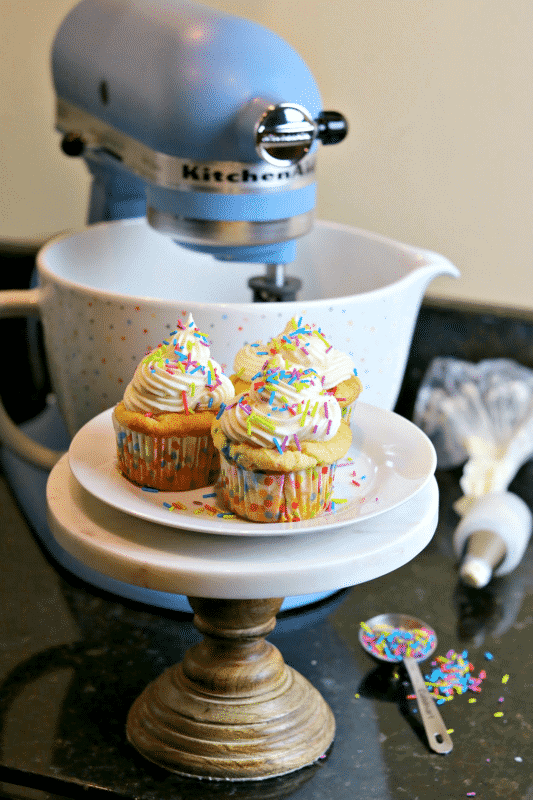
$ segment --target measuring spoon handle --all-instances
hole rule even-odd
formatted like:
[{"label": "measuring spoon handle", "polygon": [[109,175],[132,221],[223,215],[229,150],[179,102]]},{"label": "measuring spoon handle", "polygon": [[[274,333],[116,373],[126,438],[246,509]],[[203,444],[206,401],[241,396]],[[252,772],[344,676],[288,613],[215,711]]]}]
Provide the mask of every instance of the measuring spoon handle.
[{"label": "measuring spoon handle", "polygon": [[451,752],[453,748],[453,743],[437,707],[427,689],[424,679],[417,661],[413,658],[405,657],[403,661],[418,701],[418,705],[430,747],[437,753],[444,754]]}]

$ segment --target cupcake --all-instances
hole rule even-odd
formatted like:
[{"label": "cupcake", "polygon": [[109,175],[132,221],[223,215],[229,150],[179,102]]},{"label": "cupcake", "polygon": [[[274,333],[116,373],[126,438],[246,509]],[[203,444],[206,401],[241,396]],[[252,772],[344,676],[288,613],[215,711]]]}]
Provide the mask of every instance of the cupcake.
[{"label": "cupcake", "polygon": [[239,516],[258,522],[284,522],[308,519],[324,512],[330,507],[336,463],[349,449],[352,439],[351,428],[342,420],[340,406],[334,396],[323,389],[321,376],[311,369],[297,369],[279,354],[266,362],[248,390],[227,405],[212,426],[213,441],[220,454],[220,486],[225,504]]},{"label": "cupcake", "polygon": [[261,341],[246,345],[237,352],[233,367],[235,372],[230,376],[237,394],[247,390],[254,377],[260,371],[265,360],[279,352],[292,365],[298,368],[311,368],[323,377],[323,388],[334,395],[339,403],[343,418],[349,422],[353,406],[362,390],[362,384],[357,374],[354,362],[348,355],[332,347],[320,330],[292,318],[287,324],[283,332],[269,340],[265,346]]},{"label": "cupcake", "polygon": [[190,313],[185,324],[178,322],[178,329],[141,361],[125,391],[123,399],[115,408],[112,415],[116,438],[119,468],[126,478],[137,484],[165,491],[186,491],[210,485],[217,479],[219,467],[219,457],[210,433],[213,421],[220,409],[234,397],[234,388],[228,377],[223,374],[219,364],[210,357],[209,340],[197,329]]}]

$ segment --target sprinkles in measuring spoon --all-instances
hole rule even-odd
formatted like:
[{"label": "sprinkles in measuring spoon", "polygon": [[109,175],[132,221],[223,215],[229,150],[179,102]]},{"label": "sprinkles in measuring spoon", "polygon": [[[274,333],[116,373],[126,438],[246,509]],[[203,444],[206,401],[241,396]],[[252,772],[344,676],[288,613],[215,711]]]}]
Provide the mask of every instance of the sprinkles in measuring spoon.
[{"label": "sprinkles in measuring spoon", "polygon": [[424,659],[430,655],[436,645],[436,638],[434,633],[429,629],[423,627],[410,630],[397,629],[390,626],[378,626],[371,628],[363,622],[361,623],[362,633],[361,637],[363,645],[368,652],[378,658],[394,661],[402,661],[404,657],[410,657],[416,660]]}]

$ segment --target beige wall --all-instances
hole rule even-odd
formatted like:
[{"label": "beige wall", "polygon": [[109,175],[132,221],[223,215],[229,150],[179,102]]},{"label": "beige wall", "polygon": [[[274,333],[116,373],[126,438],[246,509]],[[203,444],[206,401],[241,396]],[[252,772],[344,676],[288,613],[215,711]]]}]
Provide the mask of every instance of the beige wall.
[{"label": "beige wall", "polygon": [[[306,59],[321,86],[325,107],[344,111],[351,124],[350,136],[342,145],[321,150],[319,216],[348,223],[444,253],[463,271],[461,280],[440,279],[431,286],[430,295],[533,308],[533,280],[530,275],[533,251],[533,4],[530,0],[337,0],[333,3],[314,0],[211,0],[211,4],[262,22],[285,37]],[[69,0],[0,0],[0,239],[31,239],[84,224],[88,179],[83,165],[62,156],[53,126],[54,104],[49,75],[49,56],[53,34],[67,10],[75,4]]]}]

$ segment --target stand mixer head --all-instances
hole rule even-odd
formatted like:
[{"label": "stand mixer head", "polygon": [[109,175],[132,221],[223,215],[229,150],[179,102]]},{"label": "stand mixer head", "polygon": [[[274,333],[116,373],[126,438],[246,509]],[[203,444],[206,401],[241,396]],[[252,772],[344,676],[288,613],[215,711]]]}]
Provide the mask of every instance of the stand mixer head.
[{"label": "stand mixer head", "polygon": [[316,199],[316,158],[318,145],[342,142],[348,128],[341,113],[323,111],[319,92],[310,71],[295,51],[281,38],[258,24],[182,0],[82,0],[64,19],[54,42],[52,64],[57,100],[57,129],[63,134],[62,147],[68,155],[84,157],[93,177],[88,223],[146,215],[151,226],[189,249],[210,253],[221,261],[255,262],[267,265],[265,274],[248,280],[256,301],[293,300],[301,281],[284,277],[284,265],[295,259],[297,239],[312,229]]}]

